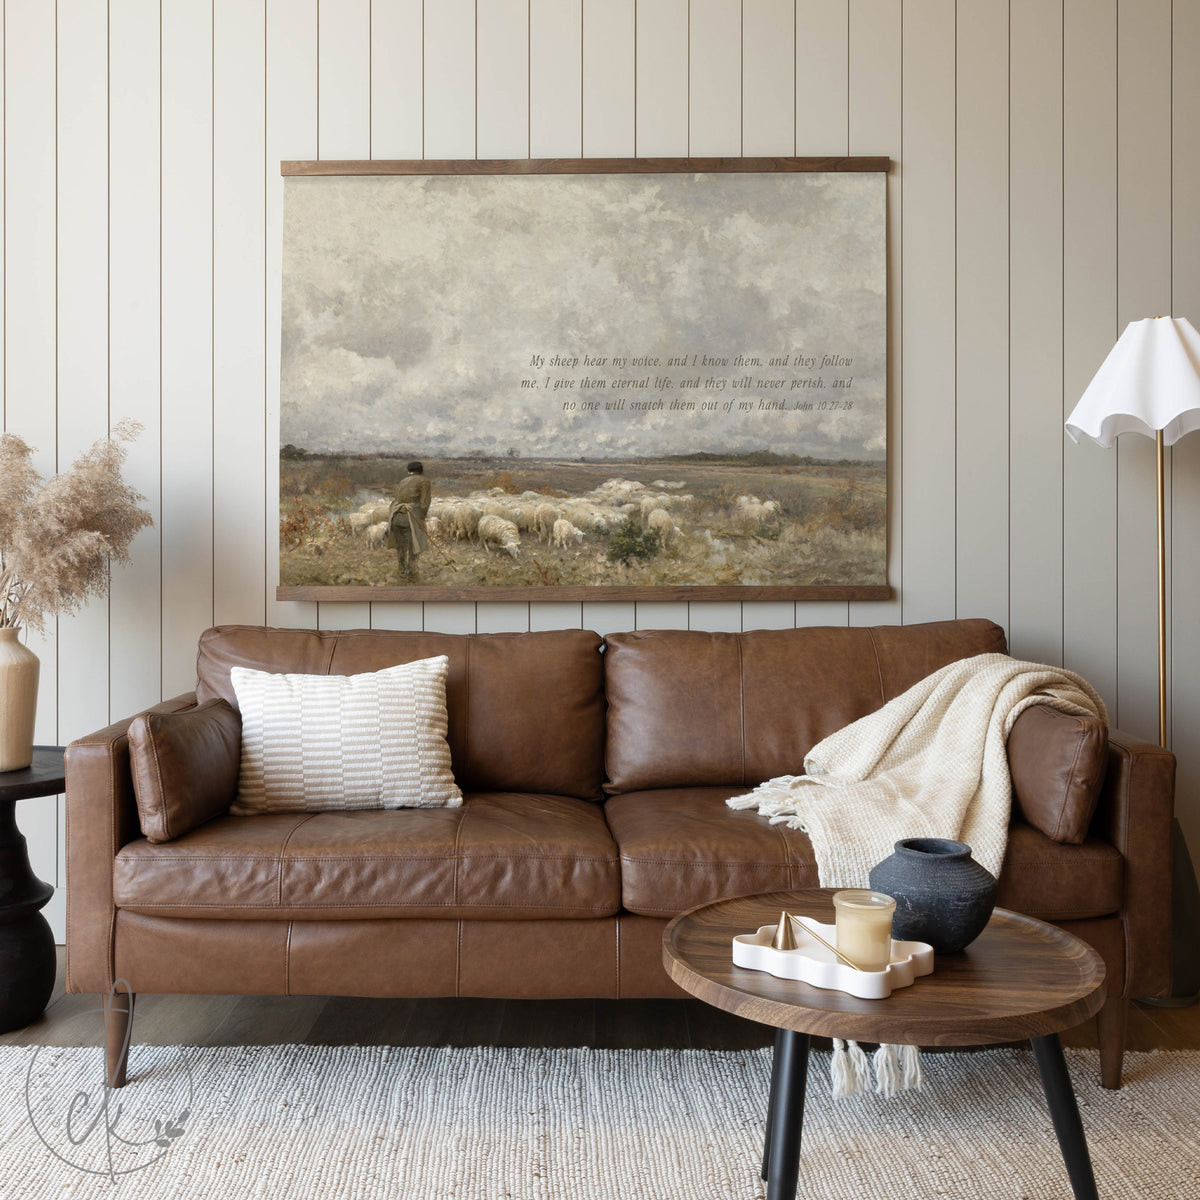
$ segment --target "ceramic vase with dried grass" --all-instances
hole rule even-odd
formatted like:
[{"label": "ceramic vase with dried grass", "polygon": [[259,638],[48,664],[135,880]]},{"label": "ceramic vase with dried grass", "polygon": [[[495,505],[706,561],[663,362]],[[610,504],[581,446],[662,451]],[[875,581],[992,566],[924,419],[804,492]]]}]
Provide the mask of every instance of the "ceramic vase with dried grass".
[{"label": "ceramic vase with dried grass", "polygon": [[0,628],[0,772],[22,769],[31,765],[40,662],[36,655],[20,642],[17,628]]}]

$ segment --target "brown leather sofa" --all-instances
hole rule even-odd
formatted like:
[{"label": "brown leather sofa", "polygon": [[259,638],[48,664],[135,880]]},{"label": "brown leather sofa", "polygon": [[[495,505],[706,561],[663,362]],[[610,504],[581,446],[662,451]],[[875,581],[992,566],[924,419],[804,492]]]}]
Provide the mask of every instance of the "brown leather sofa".
[{"label": "brown leather sofa", "polygon": [[[817,885],[808,837],[723,802],[768,777],[797,772],[810,746],[956,658],[1005,649],[1003,630],[989,621],[968,620],[899,627],[798,629],[737,634],[658,630],[599,636],[585,630],[465,636],[381,631],[319,632],[222,626],[200,638],[197,690],[151,709],[172,714],[220,697],[234,701],[229,671],[236,664],[274,671],[350,674],[446,653],[449,741],[462,808],[218,816],[172,841],[153,843],[140,834],[125,720],[73,743],[67,753],[67,989],[105,993],[122,978],[134,993],[317,994],[387,997],[668,997],[681,995],[663,970],[660,939],[667,920],[686,908],[724,896]],[[1104,1083],[1119,1087],[1128,999],[1169,987],[1169,846],[1175,759],[1157,746],[1097,731],[1042,706],[1023,713],[1008,740],[1016,797],[998,904],[1059,924],[1092,944],[1107,962],[1109,998],[1100,1018]],[[236,768],[200,737],[161,780],[168,791]],[[117,995],[109,1024],[110,1070],[122,1082],[121,1048],[134,998]]]}]

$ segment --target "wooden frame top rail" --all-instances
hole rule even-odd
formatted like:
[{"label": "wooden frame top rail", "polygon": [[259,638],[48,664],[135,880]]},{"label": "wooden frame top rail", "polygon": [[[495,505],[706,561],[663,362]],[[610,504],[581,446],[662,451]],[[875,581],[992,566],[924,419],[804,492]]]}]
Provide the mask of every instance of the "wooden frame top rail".
[{"label": "wooden frame top rail", "polygon": [[281,162],[281,176],[487,175],[492,174],[633,174],[711,172],[889,172],[892,164],[888,157],[861,157],[784,157],[527,159],[309,160],[285,160]]}]

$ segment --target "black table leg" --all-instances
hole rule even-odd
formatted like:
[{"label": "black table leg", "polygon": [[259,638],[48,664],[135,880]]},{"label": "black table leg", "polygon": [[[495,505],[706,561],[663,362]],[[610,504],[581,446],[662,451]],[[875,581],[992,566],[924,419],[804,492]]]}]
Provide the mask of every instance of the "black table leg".
[{"label": "black table leg", "polygon": [[767,1153],[767,1200],[794,1200],[798,1176],[807,1071],[811,1039],[809,1035],[781,1028],[777,1036],[772,1076]]},{"label": "black table leg", "polygon": [[57,966],[53,934],[40,910],[54,894],[54,889],[33,874],[28,857],[25,840],[15,824],[15,800],[0,798],[0,1033],[25,1027],[42,1015],[53,989]]},{"label": "black table leg", "polygon": [[1031,1039],[1053,1123],[1076,1200],[1099,1200],[1082,1124],[1058,1034]]},{"label": "black table leg", "polygon": [[776,1083],[778,1076],[781,1043],[783,1039],[784,1031],[781,1027],[776,1029],[765,1132],[762,1164],[760,1176],[764,1181],[768,1179],[768,1173],[771,1136],[777,1093]]}]

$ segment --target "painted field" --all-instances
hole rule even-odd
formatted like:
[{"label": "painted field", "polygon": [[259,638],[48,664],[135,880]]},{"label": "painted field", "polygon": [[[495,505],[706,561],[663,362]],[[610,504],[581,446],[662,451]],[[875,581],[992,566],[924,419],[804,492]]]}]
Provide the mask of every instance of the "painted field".
[{"label": "painted field", "polygon": [[388,506],[406,467],[403,458],[287,456],[281,462],[280,582],[285,585],[465,587],[512,586],[865,585],[886,583],[886,483],[881,463],[754,462],[757,457],[586,462],[483,458],[423,460],[434,494],[429,516],[430,543],[412,579],[402,580],[387,532]]}]

